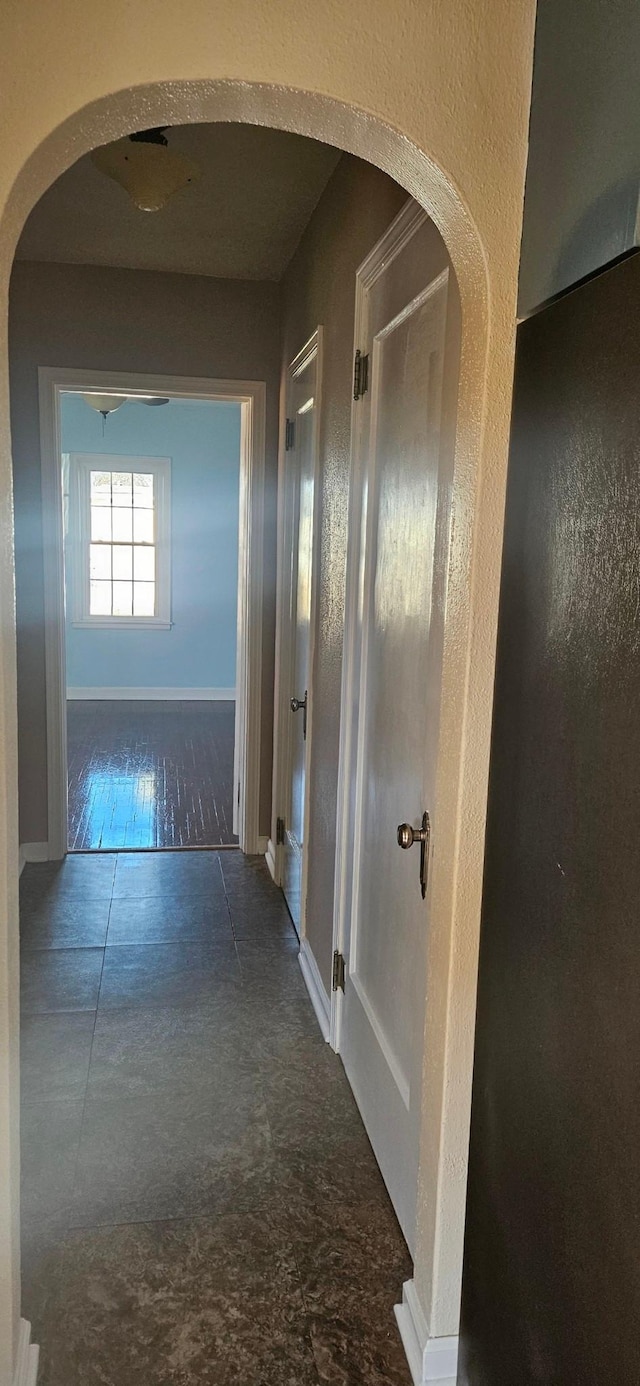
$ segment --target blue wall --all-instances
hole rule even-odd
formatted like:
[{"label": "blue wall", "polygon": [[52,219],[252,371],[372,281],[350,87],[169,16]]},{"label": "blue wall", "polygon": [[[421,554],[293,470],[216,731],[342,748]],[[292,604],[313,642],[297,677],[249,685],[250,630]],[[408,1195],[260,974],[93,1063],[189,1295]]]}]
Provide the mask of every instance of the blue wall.
[{"label": "blue wall", "polygon": [[240,405],[225,402],[173,401],[159,408],[129,402],[108,418],[103,437],[102,420],[78,395],[63,395],[61,414],[62,451],[137,456],[171,457],[171,604],[172,626],[170,630],[80,630],[67,623],[67,680],[69,687],[235,688],[240,434]]}]

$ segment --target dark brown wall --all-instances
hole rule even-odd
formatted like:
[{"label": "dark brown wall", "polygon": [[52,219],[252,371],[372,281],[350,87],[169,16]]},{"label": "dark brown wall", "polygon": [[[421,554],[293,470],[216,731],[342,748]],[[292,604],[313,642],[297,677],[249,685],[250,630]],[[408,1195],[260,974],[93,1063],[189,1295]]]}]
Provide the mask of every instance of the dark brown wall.
[{"label": "dark brown wall", "polygon": [[640,259],[634,256],[526,323],[519,334],[506,530],[489,806],[463,1295],[460,1383],[471,1386],[601,1386],[640,1382],[640,412]]}]

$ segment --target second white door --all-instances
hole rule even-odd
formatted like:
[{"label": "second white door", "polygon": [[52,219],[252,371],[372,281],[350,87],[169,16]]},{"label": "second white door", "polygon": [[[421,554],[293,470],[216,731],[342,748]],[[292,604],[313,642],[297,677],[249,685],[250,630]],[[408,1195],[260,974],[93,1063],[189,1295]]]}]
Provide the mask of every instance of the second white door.
[{"label": "second white door", "polygon": [[314,528],[319,336],[317,332],[291,366],[288,379],[285,484],[287,509],[285,555],[288,610],[285,618],[288,631],[288,657],[284,661],[280,715],[285,731],[285,789],[282,818],[282,886],[296,930],[300,936],[303,918],[305,879],[305,842],[307,826],[307,770],[311,708],[311,634]]}]

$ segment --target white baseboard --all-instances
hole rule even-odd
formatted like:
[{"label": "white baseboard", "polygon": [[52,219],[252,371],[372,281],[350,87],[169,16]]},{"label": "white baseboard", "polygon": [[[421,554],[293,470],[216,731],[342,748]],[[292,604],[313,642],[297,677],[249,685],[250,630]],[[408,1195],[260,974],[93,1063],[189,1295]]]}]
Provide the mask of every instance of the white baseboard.
[{"label": "white baseboard", "polygon": [[19,845],[19,873],[21,874],[25,864],[29,862],[45,862],[49,860],[49,846],[48,842],[28,842]]},{"label": "white baseboard", "polygon": [[37,1376],[39,1352],[38,1346],[31,1343],[31,1325],[25,1320],[21,1318],[20,1325],[16,1362],[13,1380],[13,1386],[35,1386]]},{"label": "white baseboard", "polygon": [[117,687],[66,687],[67,700],[94,700],[98,701],[109,700],[157,701],[236,701],[236,688],[179,688],[159,687],[139,688]]},{"label": "white baseboard", "polygon": [[269,837],[265,854],[266,862],[272,879],[278,884],[276,880],[276,857],[275,848],[272,839]]},{"label": "white baseboard", "polygon": [[298,956],[299,963],[310,998],[324,1039],[328,1042],[330,1035],[331,1009],[330,1000],[321,977],[314,955],[306,939],[302,939]]},{"label": "white baseboard", "polygon": [[456,1386],[459,1336],[430,1337],[426,1320],[415,1287],[416,1283],[412,1280],[404,1283],[402,1304],[395,1306],[395,1312],[414,1386]]},{"label": "white baseboard", "polygon": [[260,855],[265,856],[268,850],[269,838],[265,835],[260,835],[258,838],[258,843],[257,850]]}]

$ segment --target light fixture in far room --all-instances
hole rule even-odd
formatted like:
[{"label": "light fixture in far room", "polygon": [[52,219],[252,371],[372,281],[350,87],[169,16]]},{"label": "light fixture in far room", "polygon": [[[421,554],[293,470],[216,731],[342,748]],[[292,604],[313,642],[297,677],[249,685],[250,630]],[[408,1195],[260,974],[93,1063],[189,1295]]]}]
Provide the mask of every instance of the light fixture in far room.
[{"label": "light fixture in far room", "polygon": [[135,133],[118,141],[95,149],[90,156],[96,167],[123,187],[141,211],[159,211],[175,193],[198,180],[200,173],[198,165],[186,156],[169,148],[165,130],[169,127],[158,127]]},{"label": "light fixture in far room", "polygon": [[122,407],[127,401],[127,395],[115,395],[92,393],[87,393],[82,395],[84,402],[97,412],[101,414],[103,419],[104,424],[109,414]]}]

